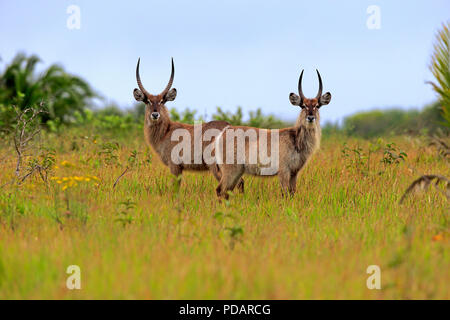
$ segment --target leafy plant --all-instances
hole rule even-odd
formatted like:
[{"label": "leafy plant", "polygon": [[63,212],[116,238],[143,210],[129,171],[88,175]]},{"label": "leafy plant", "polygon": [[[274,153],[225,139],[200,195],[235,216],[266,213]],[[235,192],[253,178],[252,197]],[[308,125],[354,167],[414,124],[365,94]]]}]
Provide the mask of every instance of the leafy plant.
[{"label": "leafy plant", "polygon": [[347,169],[354,169],[363,174],[367,174],[367,170],[369,162],[369,157],[360,146],[353,147],[349,147],[345,141],[341,150],[341,153],[346,160],[346,165]]},{"label": "leafy plant", "polygon": [[399,149],[398,148],[395,143],[387,143],[384,149],[383,157],[381,161],[385,165],[397,164],[406,159],[407,155],[405,152]]},{"label": "leafy plant", "polygon": [[125,227],[133,222],[133,218],[130,211],[136,208],[136,203],[131,201],[131,199],[128,199],[124,201],[119,203],[119,207],[118,218],[115,219],[115,221],[121,223],[123,227]]},{"label": "leafy plant", "polygon": [[244,234],[244,231],[242,227],[238,225],[237,225],[230,227],[226,227],[225,230],[228,231],[230,238],[230,242],[229,244],[231,249],[234,249],[236,242],[240,242],[241,241]]},{"label": "leafy plant", "polygon": [[436,36],[436,42],[434,46],[434,51],[432,55],[432,61],[430,67],[430,69],[434,76],[436,82],[429,82],[435,91],[439,95],[439,99],[441,106],[442,114],[445,120],[444,124],[450,128],[450,50],[449,46],[450,38],[450,22],[443,24],[441,31],[440,29]]},{"label": "leafy plant", "polygon": [[118,159],[117,152],[119,148],[119,144],[116,142],[106,142],[101,145],[101,150],[97,153],[103,157],[106,164],[109,165],[117,164]]}]

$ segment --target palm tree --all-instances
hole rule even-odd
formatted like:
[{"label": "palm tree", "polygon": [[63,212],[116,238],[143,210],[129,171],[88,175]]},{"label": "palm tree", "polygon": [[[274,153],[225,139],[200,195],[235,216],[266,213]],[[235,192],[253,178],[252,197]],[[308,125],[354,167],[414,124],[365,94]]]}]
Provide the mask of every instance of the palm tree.
[{"label": "palm tree", "polygon": [[450,26],[450,22],[448,22],[443,24],[442,28],[438,33],[436,37],[436,42],[434,46],[434,50],[430,67],[430,69],[434,76],[437,83],[430,82],[436,92],[439,96],[439,101],[441,105],[442,113],[446,125],[450,127],[450,52],[449,47],[450,35],[449,30]]},{"label": "palm tree", "polygon": [[89,104],[90,99],[97,96],[87,82],[78,77],[69,74],[59,65],[52,65],[41,74],[36,74],[36,66],[41,60],[35,54],[28,57],[20,53],[15,56],[12,62],[8,65],[0,76],[0,104],[6,106],[10,106],[14,105],[22,110],[28,107],[36,105],[43,102],[48,112],[42,115],[41,119],[44,124],[49,120],[54,120],[61,123],[67,122],[76,111],[83,112],[84,108]]}]

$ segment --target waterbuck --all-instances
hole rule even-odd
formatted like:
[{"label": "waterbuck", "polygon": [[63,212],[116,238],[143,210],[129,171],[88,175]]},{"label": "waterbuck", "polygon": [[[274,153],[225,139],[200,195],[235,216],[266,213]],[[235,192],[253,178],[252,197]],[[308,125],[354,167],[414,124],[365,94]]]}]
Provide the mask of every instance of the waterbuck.
[{"label": "waterbuck", "polygon": [[[154,150],[159,156],[162,162],[169,167],[171,173],[177,177],[181,175],[184,170],[188,170],[203,171],[210,170],[219,182],[221,177],[215,164],[205,160],[202,152],[198,161],[193,161],[196,159],[194,153],[196,149],[194,145],[200,143],[201,151],[208,147],[208,140],[203,138],[206,132],[219,134],[229,123],[225,121],[213,121],[201,124],[201,133],[195,134],[193,125],[185,124],[171,121],[168,110],[165,105],[166,102],[175,100],[177,93],[176,88],[171,88],[174,80],[174,63],[172,58],[172,69],[170,79],[165,89],[159,95],[152,95],[145,89],[141,81],[139,71],[140,60],[139,58],[136,69],[136,78],[139,89],[134,89],[133,93],[136,100],[145,103],[145,114],[144,133],[146,141]],[[180,157],[173,150],[179,143],[180,132],[190,145],[188,150],[191,154],[192,161],[180,162]],[[237,186],[242,193],[244,190],[244,182],[241,178]],[[209,138],[212,142],[216,136],[210,134]]]},{"label": "waterbuck", "polygon": [[[329,103],[332,95],[328,92],[322,95],[322,80],[318,70],[319,89],[315,98],[309,99],[304,96],[302,89],[303,69],[299,79],[298,88],[299,95],[290,92],[289,99],[292,105],[301,107],[301,111],[294,127],[277,130],[272,130],[241,126],[230,126],[224,129],[216,139],[216,146],[215,150],[218,166],[222,176],[216,191],[219,198],[228,198],[228,191],[232,191],[244,173],[262,176],[269,176],[278,175],[281,185],[283,195],[293,195],[296,190],[296,182],[298,173],[305,165],[320,145],[321,133],[319,111],[320,107]],[[270,157],[270,168],[267,161],[262,158]]]}]

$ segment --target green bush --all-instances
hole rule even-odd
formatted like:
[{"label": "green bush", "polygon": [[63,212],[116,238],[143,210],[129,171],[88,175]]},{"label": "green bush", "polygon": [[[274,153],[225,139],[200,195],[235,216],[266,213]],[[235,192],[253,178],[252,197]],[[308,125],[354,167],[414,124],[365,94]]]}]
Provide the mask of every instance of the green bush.
[{"label": "green bush", "polygon": [[41,115],[41,120],[43,124],[50,120],[54,123],[67,123],[71,121],[75,112],[83,112],[87,105],[89,105],[90,99],[96,97],[96,95],[87,82],[76,76],[66,73],[62,67],[54,64],[49,67],[40,74],[36,73],[36,66],[41,60],[35,55],[27,57],[23,54],[19,53],[15,57],[11,63],[6,67],[0,75],[0,105],[4,105],[1,111],[2,124],[8,125],[13,121],[9,109],[15,106],[22,110],[35,105],[43,103],[48,112]]},{"label": "green bush", "polygon": [[228,112],[230,111],[225,112],[219,107],[217,107],[217,112],[211,117],[215,120],[221,120],[226,121],[233,125],[240,126],[249,126],[261,128],[266,128],[271,129],[287,127],[292,125],[292,123],[288,123],[281,120],[272,115],[263,115],[262,111],[259,107],[256,111],[249,111],[249,119],[246,121],[243,120],[243,114],[241,106],[237,108],[236,113]]},{"label": "green bush", "polygon": [[384,110],[375,110],[366,112],[362,112],[349,116],[344,119],[342,129],[346,134],[369,138],[385,135],[404,134],[432,134],[440,130],[449,131],[441,124],[444,120],[440,111],[440,103],[434,103],[421,110],[404,110],[395,108]]}]

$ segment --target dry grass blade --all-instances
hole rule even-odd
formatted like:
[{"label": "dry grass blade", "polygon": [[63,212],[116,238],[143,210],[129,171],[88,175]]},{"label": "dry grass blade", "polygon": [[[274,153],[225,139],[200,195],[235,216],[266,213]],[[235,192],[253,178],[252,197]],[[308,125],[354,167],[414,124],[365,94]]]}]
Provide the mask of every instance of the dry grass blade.
[{"label": "dry grass blade", "polygon": [[450,199],[450,180],[443,176],[439,175],[423,175],[417,179],[408,187],[403,195],[400,200],[401,204],[409,194],[413,192],[423,191],[427,190],[430,184],[435,180],[435,182],[433,185],[439,192],[443,192],[438,187],[439,183],[444,183],[445,187],[445,191],[443,193],[449,201]]},{"label": "dry grass blade", "polygon": [[434,146],[436,147],[439,154],[441,156],[446,159],[449,155],[450,157],[450,148],[444,139],[437,137],[436,136],[431,138],[431,143],[430,141],[429,146]]}]

